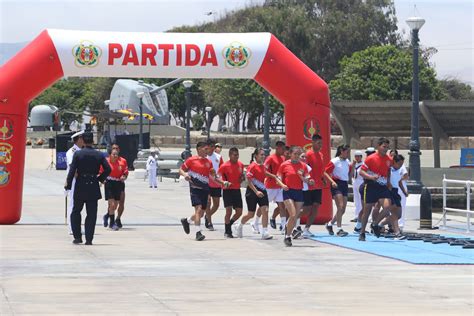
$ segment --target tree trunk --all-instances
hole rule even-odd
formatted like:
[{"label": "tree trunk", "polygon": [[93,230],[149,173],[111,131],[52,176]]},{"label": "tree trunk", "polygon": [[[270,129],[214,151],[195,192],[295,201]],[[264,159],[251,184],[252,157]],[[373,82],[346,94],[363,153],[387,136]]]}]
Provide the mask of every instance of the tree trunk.
[{"label": "tree trunk", "polygon": [[233,123],[233,132],[237,132],[237,134],[240,130],[240,110],[236,110],[234,117],[235,119]]},{"label": "tree trunk", "polygon": [[245,111],[243,116],[242,123],[242,131],[246,131],[247,130],[246,125],[249,125],[246,122],[247,117],[248,113],[246,112]]},{"label": "tree trunk", "polygon": [[216,130],[221,131],[222,131],[223,126],[226,124],[226,118],[227,114],[219,114],[218,117],[219,115],[218,129]]},{"label": "tree trunk", "polygon": [[247,125],[247,131],[250,132],[255,132],[256,130],[255,121],[256,123],[257,118],[255,114],[254,113],[250,113],[248,118]]}]

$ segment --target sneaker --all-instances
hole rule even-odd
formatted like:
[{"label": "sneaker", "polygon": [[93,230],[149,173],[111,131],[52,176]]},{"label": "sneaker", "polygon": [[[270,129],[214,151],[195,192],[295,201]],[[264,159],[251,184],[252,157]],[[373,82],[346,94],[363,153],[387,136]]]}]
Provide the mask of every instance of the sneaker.
[{"label": "sneaker", "polygon": [[395,240],[405,240],[407,237],[408,236],[402,235],[400,232],[398,235],[397,233],[394,237]]},{"label": "sneaker", "polygon": [[270,226],[274,229],[276,229],[276,223],[275,219],[270,219]]},{"label": "sneaker", "polygon": [[372,223],[371,227],[375,236],[378,238],[380,237],[380,226],[376,225],[373,225]]},{"label": "sneaker", "polygon": [[72,243],[75,244],[79,244],[83,243],[83,240],[81,239],[74,239]]},{"label": "sneaker", "polygon": [[304,230],[302,234],[302,237],[305,238],[311,238],[315,236],[315,235],[308,230]]},{"label": "sneaker", "polygon": [[303,231],[301,227],[302,226],[298,226],[296,229],[302,233],[303,233]]},{"label": "sneaker", "polygon": [[231,234],[233,233],[225,233],[224,236],[226,238],[233,238],[235,237]]},{"label": "sneaker", "polygon": [[181,221],[181,223],[186,234],[189,234],[190,232],[190,226],[187,220],[187,218],[182,218]]},{"label": "sneaker", "polygon": [[235,226],[235,231],[238,238],[242,238],[243,236],[243,226],[239,225],[235,225],[234,228]]},{"label": "sneaker", "polygon": [[86,240],[85,245],[93,245],[92,242],[93,241],[87,241]]},{"label": "sneaker", "polygon": [[294,229],[292,233],[292,238],[294,239],[298,239],[302,234],[302,232],[296,229]]},{"label": "sneaker", "polygon": [[119,229],[118,225],[114,224],[111,228],[111,230],[116,231],[118,231],[120,228]]},{"label": "sneaker", "polygon": [[354,233],[359,234],[361,232],[361,228],[354,227],[354,231],[353,229]]},{"label": "sneaker", "polygon": [[332,225],[330,227],[327,223],[325,226],[329,234],[330,235],[334,235],[334,233]]},{"label": "sneaker", "polygon": [[360,235],[359,233],[359,239],[357,240],[361,241],[365,241],[364,242],[366,241],[366,237],[365,233],[361,233]]},{"label": "sneaker", "polygon": [[204,216],[205,222],[205,226],[208,230],[209,227],[209,223],[210,224],[208,220],[207,216]]},{"label": "sneaker", "polygon": [[215,230],[212,223],[210,223],[207,228],[209,231],[215,231]]},{"label": "sneaker", "polygon": [[287,247],[291,247],[292,246],[292,242],[291,237],[288,237],[284,238],[284,243]]},{"label": "sneaker", "polygon": [[259,226],[255,225],[252,221],[251,226],[254,234],[260,234],[260,232],[258,227]]},{"label": "sneaker", "polygon": [[348,235],[349,234],[342,229],[341,229],[337,232],[337,236],[340,237],[344,237]]},{"label": "sneaker", "polygon": [[118,217],[115,221],[115,225],[119,227],[117,228],[122,228],[123,226],[121,222],[121,219],[119,218]]},{"label": "sneaker", "polygon": [[200,232],[202,231],[198,231],[197,233],[196,231],[196,235],[195,240],[197,241],[201,241],[205,239],[205,236]]},{"label": "sneaker", "polygon": [[261,239],[264,240],[269,240],[273,238],[273,236],[268,234],[269,233],[264,233],[261,235]]},{"label": "sneaker", "polygon": [[104,227],[108,227],[108,221],[109,217],[108,213],[104,215],[103,218],[103,225]]}]

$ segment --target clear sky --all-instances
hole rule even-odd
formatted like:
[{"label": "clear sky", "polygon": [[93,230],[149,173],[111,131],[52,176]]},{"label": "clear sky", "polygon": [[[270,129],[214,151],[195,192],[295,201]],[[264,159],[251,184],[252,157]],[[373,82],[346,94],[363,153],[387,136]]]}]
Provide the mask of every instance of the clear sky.
[{"label": "clear sky", "polygon": [[[46,28],[55,28],[106,31],[132,31],[155,32],[165,31],[175,26],[196,24],[216,19],[225,12],[240,8],[253,3],[261,3],[261,0],[132,0],[125,1],[115,0],[61,0],[0,0],[0,43],[10,43],[30,41]],[[439,50],[432,60],[436,68],[439,78],[453,77],[474,85],[474,0],[395,0],[399,30],[405,30],[405,38],[409,36],[408,28],[405,22],[406,18],[414,15],[414,5],[418,6],[415,14],[425,18],[426,22],[420,32],[421,45],[435,47]]]}]

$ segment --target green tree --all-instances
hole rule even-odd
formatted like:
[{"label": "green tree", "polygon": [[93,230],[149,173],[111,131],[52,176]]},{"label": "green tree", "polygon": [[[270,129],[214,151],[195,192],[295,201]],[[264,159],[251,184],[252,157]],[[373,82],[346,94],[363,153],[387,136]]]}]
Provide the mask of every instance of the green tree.
[{"label": "green tree", "polygon": [[[332,99],[349,100],[410,100],[412,91],[412,59],[411,50],[407,49],[401,49],[391,45],[371,47],[362,51],[354,53],[351,57],[346,57],[341,60],[341,72],[330,83],[331,95]],[[420,99],[435,100],[444,99],[444,94],[436,79],[436,73],[425,58],[420,58],[420,71],[419,75],[420,83]]]},{"label": "green tree", "polygon": [[447,100],[474,100],[474,92],[471,86],[460,81],[456,79],[444,79],[439,81],[440,86],[444,93]]}]

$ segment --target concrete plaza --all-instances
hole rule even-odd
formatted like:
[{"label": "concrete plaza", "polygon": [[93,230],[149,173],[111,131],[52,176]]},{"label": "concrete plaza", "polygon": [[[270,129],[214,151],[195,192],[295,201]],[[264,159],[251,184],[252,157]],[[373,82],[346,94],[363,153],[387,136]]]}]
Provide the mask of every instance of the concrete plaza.
[{"label": "concrete plaza", "polygon": [[[281,235],[272,229],[274,240],[262,241],[245,226],[243,239],[226,240],[223,236],[223,211],[222,206],[215,217],[217,232],[204,232],[207,238],[204,242],[195,242],[192,235],[185,235],[178,219],[190,215],[191,211],[187,186],[166,178],[157,189],[149,189],[147,183],[131,176],[127,183],[127,199],[122,231],[108,231],[98,223],[93,246],[73,245],[64,222],[64,196],[62,190],[65,177],[65,171],[48,171],[32,162],[32,157],[28,155],[25,175],[24,200],[22,221],[15,225],[0,227],[0,315],[42,314],[47,315],[93,315],[116,314],[130,315],[187,314],[218,315],[371,315],[379,314],[422,315],[473,315],[474,293],[474,266],[438,265],[416,265],[307,240],[296,240],[292,248],[284,247]],[[350,205],[344,219],[345,230],[352,231],[349,220],[353,215],[353,209]],[[99,215],[105,212],[105,200],[99,202]],[[419,223],[409,221],[408,228],[414,230]],[[316,226],[312,231],[324,231],[323,226]]]}]

